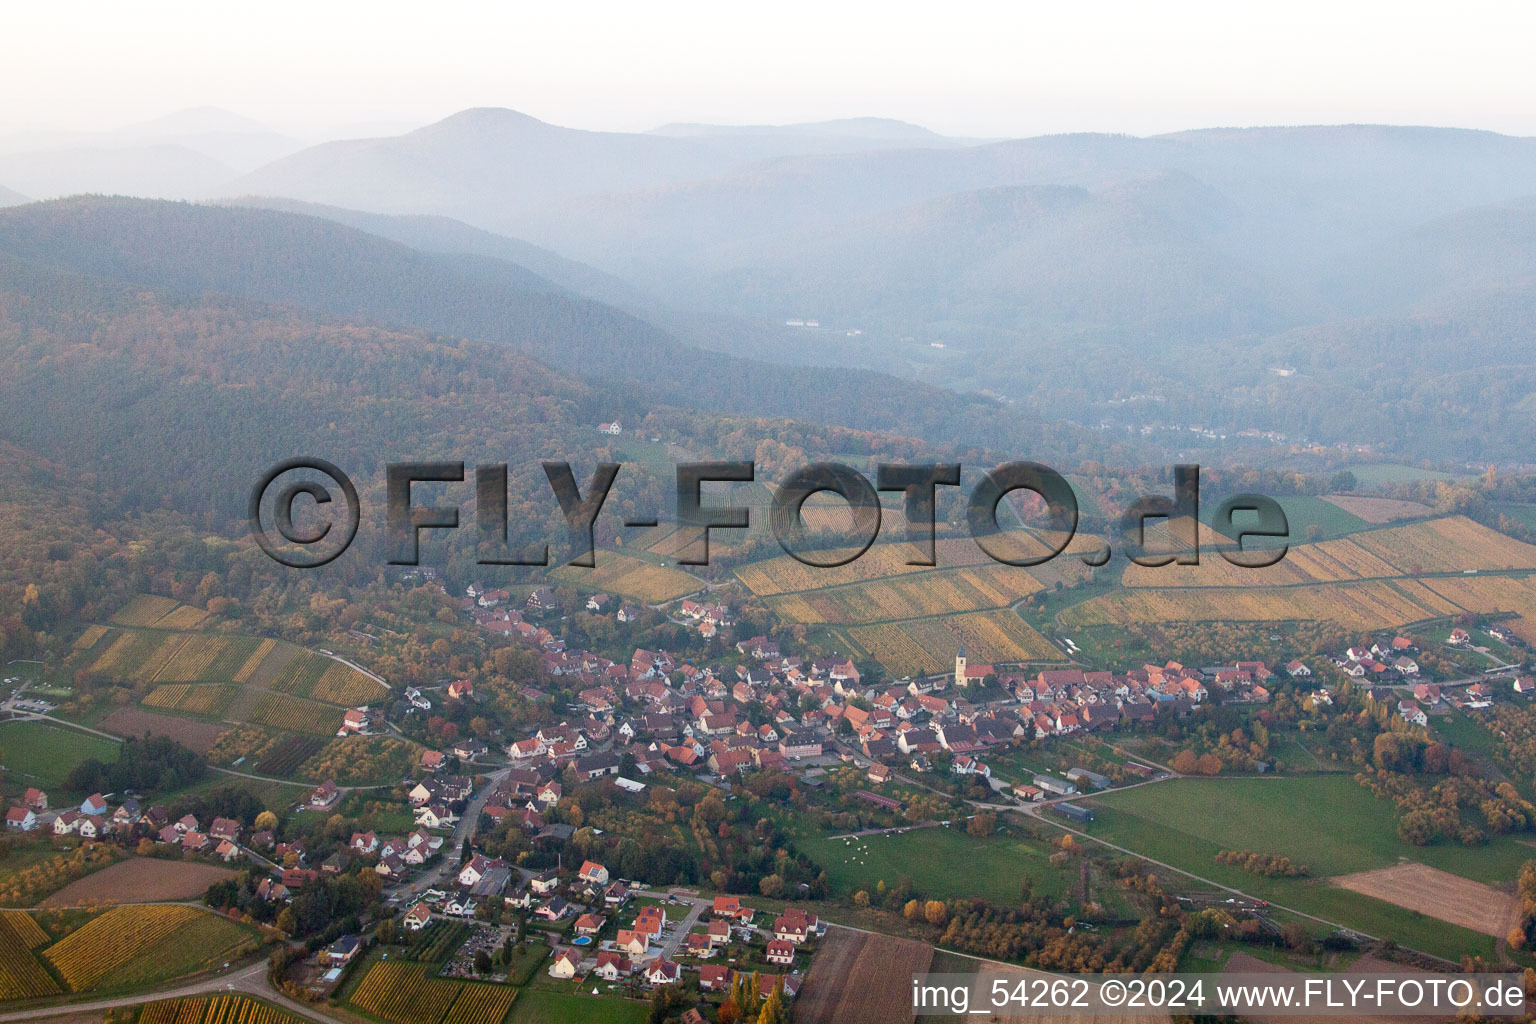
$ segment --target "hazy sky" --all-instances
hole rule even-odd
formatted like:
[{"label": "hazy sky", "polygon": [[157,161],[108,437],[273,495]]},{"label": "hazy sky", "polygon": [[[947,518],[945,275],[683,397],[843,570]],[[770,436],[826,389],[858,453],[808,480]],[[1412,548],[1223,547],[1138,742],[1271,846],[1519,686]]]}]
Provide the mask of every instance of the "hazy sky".
[{"label": "hazy sky", "polygon": [[469,106],[509,106],[557,123],[586,128],[637,130],[676,120],[761,123],[877,114],[914,121],[953,135],[1004,136],[1067,130],[1111,130],[1143,134],[1201,126],[1362,121],[1452,125],[1536,135],[1536,76],[1531,70],[1536,4],[1516,2],[1396,3],[1309,2],[963,3],[670,3],[395,3],[388,0],[239,3],[107,2],[6,4],[0,11],[6,41],[0,66],[0,127],[110,128],[192,106],[221,106],[292,132],[317,133],[339,123],[385,120],[429,121]]}]

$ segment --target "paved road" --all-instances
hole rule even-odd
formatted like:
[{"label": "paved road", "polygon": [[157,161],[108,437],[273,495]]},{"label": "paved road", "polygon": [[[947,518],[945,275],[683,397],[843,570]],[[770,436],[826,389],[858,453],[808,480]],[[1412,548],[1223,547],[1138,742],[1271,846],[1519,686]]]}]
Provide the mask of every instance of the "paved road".
[{"label": "paved road", "polygon": [[482,811],[490,795],[510,771],[510,767],[505,767],[487,777],[487,781],[469,803],[449,839],[445,842],[441,859],[436,865],[413,880],[409,886],[395,888],[392,892],[418,893],[434,886],[449,868],[451,862],[456,874],[458,863],[458,853],[465,841],[474,839]]},{"label": "paved road", "polygon": [[686,901],[689,906],[688,913],[676,924],[673,938],[657,946],[658,955],[671,959],[686,940],[686,936],[706,909],[712,907],[712,901],[701,898],[671,893],[675,898]]}]

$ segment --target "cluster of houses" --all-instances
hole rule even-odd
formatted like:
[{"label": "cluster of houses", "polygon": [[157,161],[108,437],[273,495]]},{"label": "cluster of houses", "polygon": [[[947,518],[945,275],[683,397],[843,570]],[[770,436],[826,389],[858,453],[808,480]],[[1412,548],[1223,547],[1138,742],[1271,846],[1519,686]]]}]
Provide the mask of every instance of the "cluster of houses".
[{"label": "cluster of houses", "polygon": [[1376,641],[1368,648],[1361,646],[1351,646],[1340,656],[1332,659],[1334,665],[1344,675],[1352,679],[1393,680],[1418,678],[1421,666],[1409,655],[1419,650],[1409,638],[1397,636],[1389,641]]},{"label": "cluster of houses", "polygon": [[720,629],[734,625],[734,619],[728,606],[724,604],[701,603],[690,599],[684,599],[678,607],[677,618],[693,626],[703,639],[712,639]]},{"label": "cluster of houses", "polygon": [[[1453,687],[1421,682],[1414,687],[1412,699],[1401,698],[1397,691],[1384,688],[1372,690],[1372,696],[1379,700],[1396,702],[1396,714],[1411,724],[1425,727],[1428,723],[1428,713],[1447,704],[1463,709],[1474,710],[1490,707],[1497,697],[1498,689],[1493,682],[1484,680],[1462,687]],[[1529,694],[1536,689],[1536,678],[1522,674],[1513,680],[1512,689],[1516,694]]]},{"label": "cluster of houses", "polygon": [[173,821],[167,808],[157,804],[144,809],[134,798],[126,798],[115,808],[110,807],[106,798],[100,793],[89,795],[79,806],[50,811],[46,791],[29,786],[19,804],[6,810],[6,827],[11,830],[29,832],[45,828],[56,836],[77,836],[83,839],[138,836],[152,839],[156,844],[177,847],[189,852],[212,856],[229,863],[245,855],[241,845],[243,826],[236,820],[216,816],[205,828],[193,813]]},{"label": "cluster of houses", "polygon": [[[478,595],[465,606],[483,629],[503,633],[539,652],[546,671],[569,682],[586,717],[559,723],[508,744],[506,754],[517,766],[571,771],[584,780],[618,772],[622,752],[632,754],[642,774],[661,766],[728,776],[754,769],[785,770],[806,759],[820,758],[841,732],[869,759],[926,770],[933,755],[946,750],[959,774],[991,775],[981,755],[994,744],[1120,728],[1149,722],[1164,708],[1183,715],[1218,692],[1223,702],[1267,702],[1273,674],[1257,660],[1195,669],[1171,661],[1122,673],[1059,669],[1027,674],[971,662],[959,651],[953,673],[874,687],[865,685],[855,664],[847,658],[806,659],[781,652],[776,641],[760,636],[736,642],[742,663],[719,667],[678,659],[665,650],[635,649],[627,665],[588,651],[573,650],[546,628],[526,621],[518,611],[483,604],[487,594],[473,587]],[[685,600],[678,616],[701,624],[730,622],[729,609]],[[1014,699],[975,704],[966,698],[972,686],[992,680]],[[548,608],[549,598],[534,591],[525,602],[525,611]],[[539,813],[536,803],[514,811],[525,817]],[[612,747],[609,757],[591,752],[599,745]]]},{"label": "cluster of houses", "polygon": [[[825,932],[825,926],[815,914],[796,908],[787,909],[766,926],[754,925],[757,913],[734,896],[715,896],[705,920],[688,935],[662,939],[668,928],[666,905],[643,905],[627,927],[618,928],[612,938],[598,941],[607,921],[601,912],[586,913],[577,919],[572,930],[577,939],[587,938],[585,946],[571,945],[558,951],[547,970],[553,978],[570,980],[591,977],[612,983],[632,978],[649,987],[679,983],[685,971],[697,972],[700,989],[708,993],[727,989],[740,967],[728,962],[712,963],[734,943],[762,942],[762,959],[770,966],[781,968],[784,992],[791,998],[798,992],[801,974],[796,969],[802,946]],[[759,971],[760,989],[765,996],[779,981],[780,976]],[[584,863],[581,875],[586,876],[593,865]]]}]

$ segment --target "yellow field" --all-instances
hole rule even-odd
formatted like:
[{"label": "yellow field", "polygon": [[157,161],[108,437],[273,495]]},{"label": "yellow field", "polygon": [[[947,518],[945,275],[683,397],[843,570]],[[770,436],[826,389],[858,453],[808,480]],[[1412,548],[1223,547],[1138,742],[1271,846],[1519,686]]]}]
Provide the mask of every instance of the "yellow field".
[{"label": "yellow field", "polygon": [[181,605],[154,623],[154,628],[178,630],[191,630],[196,628],[200,625],[209,617],[206,611],[187,605]]},{"label": "yellow field", "polygon": [[962,646],[974,662],[1063,661],[1065,657],[1035,630],[1008,610],[990,611],[855,627],[848,630],[849,637],[895,675],[900,676],[944,671],[952,668],[954,652]]},{"label": "yellow field", "polygon": [[107,627],[103,625],[92,625],[87,627],[73,645],[74,650],[86,650],[94,646],[107,632]]},{"label": "yellow field", "polygon": [[256,670],[273,650],[276,645],[276,641],[269,639],[263,639],[257,647],[236,672],[233,676],[233,682],[240,684],[244,684],[250,681]]},{"label": "yellow field", "polygon": [[512,987],[483,984],[461,984],[459,994],[444,1019],[444,1024],[496,1024],[505,1018],[511,1007],[517,991]]},{"label": "yellow field", "polygon": [[186,638],[185,642],[178,647],[173,655],[151,680],[155,682],[168,683],[189,683],[200,679],[213,662],[230,643],[226,638],[209,634],[195,634]]},{"label": "yellow field", "polygon": [[250,997],[234,995],[217,995],[164,1000],[147,1004],[143,1007],[138,1019],[139,1024],[305,1024],[304,1019]]},{"label": "yellow field", "polygon": [[1350,629],[1363,630],[1394,627],[1460,612],[1456,605],[1413,580],[1398,580],[1329,585],[1274,588],[1193,588],[1180,590],[1155,588],[1128,589],[1097,597],[1063,611],[1059,617],[1065,626],[1075,628],[1131,623],[1213,621],[1279,621],[1298,620],[1331,621]]},{"label": "yellow field", "polygon": [[180,603],[170,598],[151,595],[138,595],[112,617],[111,621],[117,625],[145,627],[151,625],[176,609]]},{"label": "yellow field", "polygon": [[597,554],[596,568],[564,566],[554,571],[552,575],[565,582],[634,598],[646,603],[665,602],[702,589],[703,583],[695,577],[676,569],[654,565],[626,555],[603,551]]},{"label": "yellow field", "polygon": [[251,713],[249,721],[279,729],[322,735],[332,735],[341,724],[341,712],[338,707],[280,693],[267,693]]},{"label": "yellow field", "polygon": [[60,990],[57,984],[31,951],[37,946],[47,942],[47,936],[28,913],[6,913],[0,915],[0,1000],[28,999],[57,994]]},{"label": "yellow field", "polygon": [[133,674],[133,678],[139,682],[151,682],[157,678],[162,670],[173,660],[182,648],[196,638],[197,634],[168,634],[148,633],[143,635],[146,639],[161,638],[158,643]]},{"label": "yellow field", "polygon": [[200,715],[214,715],[220,713],[234,696],[234,688],[211,684],[192,684],[176,683],[159,685],[146,696],[141,703],[145,706]]},{"label": "yellow field", "polygon": [[348,706],[365,704],[380,699],[384,691],[375,681],[346,665],[333,661],[312,688],[310,695],[313,699],[329,703]]},{"label": "yellow field", "polygon": [[516,988],[480,983],[452,981],[431,977],[424,965],[381,961],[370,968],[351,996],[351,1002],[375,1017],[398,1024],[498,1024],[508,1013],[516,994]]},{"label": "yellow field", "polygon": [[867,624],[895,620],[1008,607],[1023,597],[1043,589],[1041,583],[1025,569],[994,564],[905,575],[838,588],[802,592],[767,598],[767,605],[783,620],[806,623]]},{"label": "yellow field", "polygon": [[119,906],[97,917],[48,948],[44,954],[73,991],[85,991],[137,957],[150,955],[154,947],[177,936],[181,931],[208,915],[190,906]]},{"label": "yellow field", "polygon": [[137,637],[134,633],[122,632],[117,635],[108,648],[97,657],[90,667],[91,672],[97,674],[112,674],[129,650],[135,646]]},{"label": "yellow field", "polygon": [[1153,568],[1128,565],[1122,579],[1127,587],[1271,587],[1318,583],[1407,577],[1468,570],[1536,569],[1536,548],[1459,516],[1358,533],[1338,540],[1293,546],[1282,561],[1265,569],[1246,569],[1234,566],[1214,552],[1203,552],[1199,566],[1169,566]]},{"label": "yellow field", "polygon": [[1536,642],[1536,577],[1478,576],[1463,576],[1438,578],[1424,581],[1424,586],[1445,599],[1454,602],[1469,611],[1486,614],[1500,612],[1514,612],[1520,617],[1508,624],[1516,634],[1529,642]]}]

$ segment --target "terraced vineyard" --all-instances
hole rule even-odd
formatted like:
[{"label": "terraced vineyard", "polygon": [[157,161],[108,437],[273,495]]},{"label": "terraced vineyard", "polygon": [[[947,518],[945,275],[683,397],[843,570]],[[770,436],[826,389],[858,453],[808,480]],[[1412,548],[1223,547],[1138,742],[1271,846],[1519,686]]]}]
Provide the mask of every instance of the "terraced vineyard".
[{"label": "terraced vineyard", "polygon": [[304,1019],[251,997],[234,995],[219,995],[163,1000],[147,1004],[139,1012],[138,1024],[308,1024]]},{"label": "terraced vineyard", "polygon": [[977,663],[990,662],[1061,661],[1063,657],[1044,636],[1009,610],[991,611],[857,627],[848,630],[849,637],[895,675],[907,675],[946,671],[952,667],[954,652],[963,647],[971,659]]},{"label": "terraced vineyard", "polygon": [[1217,557],[1204,557],[1199,566],[1127,567],[1122,578],[1126,589],[1097,596],[1059,613],[1061,625],[1072,629],[1131,623],[1226,621],[1318,621],[1360,631],[1397,627],[1465,612],[1519,614],[1510,626],[1521,636],[1536,640],[1536,578],[1527,574],[1536,567],[1536,548],[1458,516],[1354,533],[1346,538],[1294,547],[1282,562],[1269,569],[1240,569]]},{"label": "terraced vineyard", "polygon": [[510,1011],[517,989],[507,986],[445,980],[432,977],[424,965],[394,962],[380,962],[372,965],[349,999],[354,1005],[375,1017],[397,1024],[498,1024]]},{"label": "terraced vineyard", "polygon": [[29,999],[58,994],[60,987],[32,951],[48,942],[48,937],[28,913],[0,913],[0,1000]]},{"label": "terraced vineyard", "polygon": [[1414,579],[1360,583],[1272,588],[1123,589],[1066,609],[1059,618],[1068,628],[1170,621],[1279,621],[1302,620],[1332,621],[1350,629],[1362,630],[1395,627],[1418,621],[1459,613],[1460,607]]},{"label": "terraced vineyard", "polygon": [[[332,658],[273,639],[231,634],[166,630],[165,622],[192,620],[168,599],[140,596],[114,617],[114,624],[89,626],[76,642],[66,668],[134,685],[144,707],[155,711],[249,723],[316,735],[333,735],[340,723],[341,709],[380,701],[388,691],[370,676]],[[124,625],[125,621],[153,625]]]},{"label": "terraced vineyard", "polygon": [[255,949],[258,943],[245,929],[212,913],[182,905],[134,905],[116,907],[98,915],[43,950],[42,955],[71,992],[125,988],[179,977]]},{"label": "terraced vineyard", "polygon": [[[968,538],[946,538],[935,542],[936,567],[907,565],[914,552],[905,542],[878,544],[849,565],[823,569],[804,565],[786,556],[738,568],[737,577],[754,591],[781,620],[808,625],[848,626],[845,636],[895,674],[931,673],[947,669],[956,647],[963,646],[975,659],[999,662],[1062,661],[1065,657],[1043,636],[1009,609],[1022,599],[1057,585],[1081,582],[1090,572],[1079,555],[1102,546],[1100,538],[1079,534],[1062,554],[1039,566],[1021,567],[999,563]],[[1010,556],[1038,556],[1050,550],[1040,534],[1015,530],[999,539]]]},{"label": "terraced vineyard", "polygon": [[158,686],[142,700],[143,706],[178,711],[189,714],[215,716],[220,715],[237,693],[234,687],[214,685],[168,684]]},{"label": "terraced vineyard", "polygon": [[468,926],[461,923],[438,919],[434,921],[419,933],[405,952],[404,957],[409,960],[423,962],[437,962],[443,960],[464,941],[469,932]]},{"label": "terraced vineyard", "polygon": [[1293,546],[1281,562],[1265,569],[1247,569],[1235,566],[1219,556],[1203,557],[1197,566],[1172,565],[1153,568],[1128,564],[1122,580],[1128,587],[1240,587],[1254,588],[1408,577],[1476,570],[1480,571],[1536,569],[1536,548],[1457,515],[1396,527],[1359,532],[1343,539]]},{"label": "terraced vineyard", "polygon": [[249,721],[287,731],[300,732],[315,735],[330,735],[336,732],[341,722],[341,709],[337,706],[279,693],[267,693],[260,700],[250,714]]},{"label": "terraced vineyard", "polygon": [[652,564],[630,556],[602,550],[597,555],[597,566],[592,569],[566,566],[555,570],[552,574],[556,579],[583,587],[622,595],[647,603],[658,603],[671,600],[702,589],[702,581],[680,570]]}]

